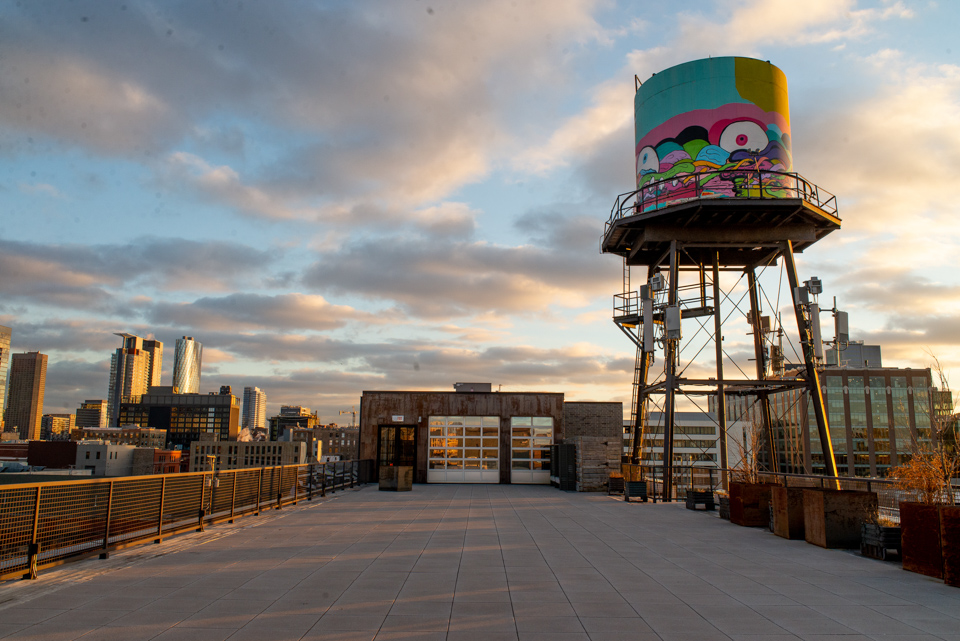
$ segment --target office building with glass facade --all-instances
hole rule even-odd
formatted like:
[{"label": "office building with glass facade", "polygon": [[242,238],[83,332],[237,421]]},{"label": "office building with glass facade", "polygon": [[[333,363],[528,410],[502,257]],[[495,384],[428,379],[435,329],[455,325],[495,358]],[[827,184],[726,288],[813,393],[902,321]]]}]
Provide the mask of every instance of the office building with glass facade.
[{"label": "office building with glass facade", "polygon": [[217,394],[176,394],[173,387],[153,387],[136,402],[121,403],[119,413],[121,426],[133,425],[167,430],[167,448],[186,450],[193,441],[201,440],[201,435],[223,441],[236,439],[239,432],[240,400],[228,392]]},{"label": "office building with glass facade", "polygon": [[[821,373],[821,382],[836,465],[839,476],[884,477],[889,469],[904,461],[917,447],[929,446],[933,439],[933,422],[936,416],[935,402],[946,398],[944,392],[933,387],[930,369],[884,368],[828,368]],[[771,418],[777,443],[778,466],[782,472],[823,473],[825,468],[822,448],[810,398],[803,389],[770,394]],[[756,396],[727,396],[727,420],[736,418],[760,423],[760,407]]]}]

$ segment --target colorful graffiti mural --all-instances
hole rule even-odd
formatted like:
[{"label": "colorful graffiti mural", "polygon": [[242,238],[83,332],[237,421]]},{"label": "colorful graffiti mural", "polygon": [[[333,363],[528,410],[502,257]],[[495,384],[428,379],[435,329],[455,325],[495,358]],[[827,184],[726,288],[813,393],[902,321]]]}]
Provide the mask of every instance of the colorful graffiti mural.
[{"label": "colorful graffiti mural", "polygon": [[639,196],[643,209],[657,208],[696,197],[783,197],[789,194],[784,188],[789,179],[781,174],[792,170],[789,110],[786,79],[782,71],[768,62],[746,58],[728,57],[694,61],[676,66],[656,74],[640,86],[635,98],[637,188],[644,188]]}]

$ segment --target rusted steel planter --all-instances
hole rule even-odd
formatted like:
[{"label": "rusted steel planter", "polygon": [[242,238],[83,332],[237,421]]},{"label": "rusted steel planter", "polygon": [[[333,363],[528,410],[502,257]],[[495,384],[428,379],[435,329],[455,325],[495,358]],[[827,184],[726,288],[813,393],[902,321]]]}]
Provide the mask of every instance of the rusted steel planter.
[{"label": "rusted steel planter", "polygon": [[801,539],[805,538],[803,496],[804,488],[795,488],[776,486],[771,489],[771,500],[773,511],[773,532],[780,537],[790,539]]},{"label": "rusted steel planter", "polygon": [[730,501],[730,519],[732,523],[743,526],[754,527],[768,527],[769,521],[769,508],[772,484],[759,484],[734,482],[729,485]]},{"label": "rusted steel planter", "polygon": [[960,588],[960,506],[940,506],[940,529],[941,549],[943,564],[943,577],[945,584]]},{"label": "rusted steel planter", "polygon": [[941,547],[940,506],[910,502],[901,502],[899,506],[903,549],[901,550],[903,569],[937,578],[943,578],[943,560]]},{"label": "rusted steel planter", "polygon": [[805,489],[803,495],[805,541],[825,548],[858,549],[861,542],[861,524],[878,512],[878,496],[873,492]]}]

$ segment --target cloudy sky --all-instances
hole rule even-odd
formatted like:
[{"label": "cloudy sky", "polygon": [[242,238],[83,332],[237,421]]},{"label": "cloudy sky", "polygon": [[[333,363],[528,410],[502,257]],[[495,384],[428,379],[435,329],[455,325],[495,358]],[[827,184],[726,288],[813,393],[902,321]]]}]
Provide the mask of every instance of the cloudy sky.
[{"label": "cloudy sky", "polygon": [[[772,61],[786,73],[790,86],[795,170],[837,196],[844,228],[797,258],[802,276],[820,275],[828,295],[851,314],[851,337],[882,345],[886,365],[927,367],[934,352],[960,377],[960,279],[955,268],[960,231],[954,170],[960,163],[960,49],[951,30],[960,22],[960,3],[871,0],[730,0],[684,4],[582,0],[502,1],[393,0],[353,2],[79,0],[0,3],[0,323],[13,327],[13,351],[40,350],[50,356],[45,411],[73,411],[82,399],[106,397],[110,355],[120,342],[114,331],[157,337],[167,345],[163,382],[171,381],[173,341],[191,334],[205,346],[201,391],[256,385],[267,391],[271,414],[282,404],[307,404],[329,422],[359,403],[360,391],[376,389],[450,389],[455,381],[486,381],[510,390],[564,391],[571,400],[629,400],[634,355],[632,345],[610,321],[611,296],[621,290],[621,262],[598,252],[599,236],[616,194],[633,189],[633,74],[643,78],[674,64],[709,56],[744,55]],[[727,349],[748,349],[750,338],[734,331]]]}]

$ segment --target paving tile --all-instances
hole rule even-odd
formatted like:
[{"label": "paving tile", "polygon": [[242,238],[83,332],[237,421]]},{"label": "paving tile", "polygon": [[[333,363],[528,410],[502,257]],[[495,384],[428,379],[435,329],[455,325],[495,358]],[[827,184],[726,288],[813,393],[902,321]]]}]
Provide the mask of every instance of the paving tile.
[{"label": "paving tile", "polygon": [[171,627],[155,637],[156,641],[223,641],[236,631],[232,629],[192,627]]},{"label": "paving tile", "polygon": [[[533,486],[417,486],[415,492],[391,496],[371,488],[337,493],[333,498],[269,512],[271,519],[241,519],[229,532],[197,545],[219,529],[169,539],[169,552],[103,572],[104,565],[86,561],[68,565],[71,572],[87,563],[97,574],[61,587],[23,584],[12,601],[0,605],[0,633],[28,638],[30,628],[52,639],[83,637],[89,640],[205,639],[302,638],[310,640],[443,639],[444,631],[423,629],[449,625],[448,641],[569,639],[593,641],[699,639],[794,641],[801,639],[924,641],[933,638],[960,641],[960,590],[854,555],[776,538],[760,529],[738,528],[709,515],[670,504],[636,504]],[[81,628],[65,629],[74,609]],[[144,547],[112,554],[113,561]]]}]

